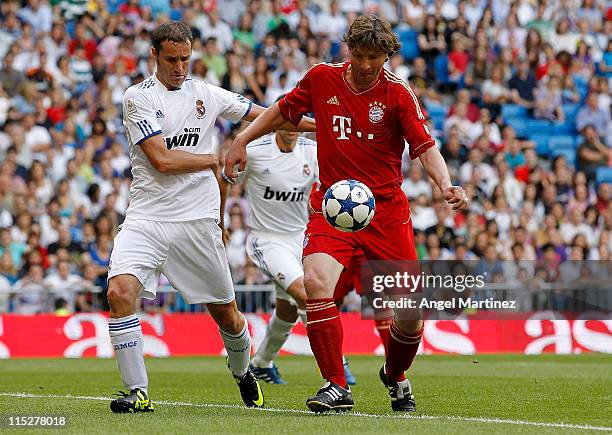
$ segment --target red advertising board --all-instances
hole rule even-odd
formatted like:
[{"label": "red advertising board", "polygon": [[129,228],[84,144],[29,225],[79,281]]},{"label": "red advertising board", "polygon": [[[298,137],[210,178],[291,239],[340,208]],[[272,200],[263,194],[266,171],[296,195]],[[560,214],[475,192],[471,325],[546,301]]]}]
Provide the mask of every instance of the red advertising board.
[{"label": "red advertising board", "polygon": [[[477,314],[453,320],[428,320],[420,353],[448,353],[465,354],[488,353],[520,353],[531,354],[548,353],[567,354],[587,352],[601,352],[612,353],[612,319],[594,320],[593,313],[583,318],[566,318],[561,313],[537,312],[525,319],[504,320],[479,319]],[[107,313],[81,313],[65,317],[50,315],[0,315],[0,358],[21,357],[113,357],[113,352],[108,334]],[[224,351],[216,325],[208,314],[139,314],[144,334],[145,353],[152,356],[221,355]],[[359,313],[342,313],[342,320],[344,327],[344,354],[382,354],[383,350],[372,321],[362,320]],[[311,353],[304,326],[298,323],[283,348],[283,353],[307,355]],[[247,315],[255,349],[262,340],[269,315]]]}]

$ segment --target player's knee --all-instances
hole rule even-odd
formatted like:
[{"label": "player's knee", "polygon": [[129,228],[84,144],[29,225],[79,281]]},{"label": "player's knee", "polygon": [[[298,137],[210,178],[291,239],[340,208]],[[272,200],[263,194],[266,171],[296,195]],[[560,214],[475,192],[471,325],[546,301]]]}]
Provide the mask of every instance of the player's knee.
[{"label": "player's knee", "polygon": [[407,334],[415,334],[421,331],[424,325],[422,320],[418,319],[405,320],[401,320],[396,318],[395,321],[396,325],[398,326],[400,330]]},{"label": "player's knee", "polygon": [[277,303],[275,311],[278,318],[286,322],[292,323],[298,320],[298,310],[296,306],[288,302],[281,299],[277,299]]},{"label": "player's knee", "polygon": [[107,299],[111,310],[116,311],[122,311],[134,305],[136,296],[132,290],[115,282],[111,282],[108,289],[107,294]]},{"label": "player's knee", "polygon": [[328,296],[329,292],[328,287],[325,282],[320,275],[313,271],[305,271],[304,280],[305,294],[310,298],[323,298]]}]

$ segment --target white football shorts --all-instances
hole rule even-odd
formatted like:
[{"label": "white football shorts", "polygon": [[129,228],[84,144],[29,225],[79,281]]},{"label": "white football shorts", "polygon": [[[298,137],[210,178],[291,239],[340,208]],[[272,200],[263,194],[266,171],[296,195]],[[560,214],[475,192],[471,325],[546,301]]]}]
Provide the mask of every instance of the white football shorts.
[{"label": "white football shorts", "polygon": [[264,233],[255,231],[251,231],[247,238],[247,242],[246,249],[249,256],[261,270],[274,280],[276,289],[276,297],[290,302],[295,305],[295,301],[285,290],[297,279],[303,276],[302,254],[303,248],[303,233],[283,235],[272,233]]},{"label": "white football shorts", "polygon": [[235,298],[234,290],[220,228],[212,217],[185,222],[160,222],[137,219],[127,220],[119,227],[119,231],[115,238],[109,265],[108,279],[118,275],[130,274],[136,277],[143,286],[140,296],[149,299],[155,299],[160,273],[164,274],[175,289],[181,293],[187,303],[228,303]]}]

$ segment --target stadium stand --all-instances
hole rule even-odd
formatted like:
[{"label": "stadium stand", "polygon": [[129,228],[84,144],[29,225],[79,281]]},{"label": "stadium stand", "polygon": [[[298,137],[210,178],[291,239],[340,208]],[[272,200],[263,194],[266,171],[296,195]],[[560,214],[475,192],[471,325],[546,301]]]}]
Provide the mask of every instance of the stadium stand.
[{"label": "stadium stand", "polygon": [[[430,117],[432,128],[455,182],[463,184],[472,197],[470,211],[445,217],[445,238],[425,236],[437,233],[438,215],[446,208],[417,161],[405,160],[403,188],[411,203],[419,256],[424,259],[483,258],[487,247],[493,246],[498,260],[539,260],[569,216],[567,207],[560,210],[554,204],[577,203],[594,210],[588,219],[589,237],[583,251],[585,259],[610,260],[612,249],[612,206],[602,183],[612,183],[612,161],[607,152],[612,143],[610,114],[612,71],[609,3],[567,2],[564,10],[546,1],[543,16],[536,19],[537,1],[512,4],[498,0],[489,3],[421,0],[422,16],[409,15],[403,1],[339,0],[340,14],[331,14],[328,2],[317,0],[274,2],[267,0],[168,1],[120,0],[107,1],[7,0],[0,3],[0,274],[0,312],[38,312],[50,309],[40,299],[55,285],[77,289],[61,307],[69,312],[105,309],[106,269],[114,235],[123,220],[129,199],[130,177],[128,148],[122,121],[122,94],[128,86],[141,82],[152,74],[149,34],[159,23],[171,18],[190,23],[194,37],[191,77],[221,85],[265,106],[292,88],[308,68],[316,63],[345,61],[348,52],[340,41],[356,10],[378,13],[393,23],[402,45],[403,61],[388,67],[409,82]],[[228,257],[235,282],[243,286],[265,285],[268,280],[253,268],[244,251],[249,213],[243,186],[233,186],[225,213],[230,234]],[[172,291],[140,307],[147,311],[194,311]],[[241,127],[219,120],[216,147],[221,157]],[[544,119],[534,119],[533,110],[538,101],[534,95],[562,104],[563,120],[553,111]],[[239,297],[244,311],[265,311],[271,308],[265,292],[258,297]],[[457,108],[458,88],[467,89],[466,114],[444,127]],[[567,258],[576,241],[564,241],[555,251],[560,261]],[[450,56],[461,76],[455,83],[449,77],[449,54],[456,45],[463,48]],[[570,33],[556,35],[556,23],[570,16]],[[530,64],[526,78],[513,79],[521,62]],[[598,18],[582,34],[580,22],[585,16]],[[520,28],[507,29],[510,15],[519,20]],[[589,121],[594,123],[595,137],[585,137]],[[564,84],[561,90],[546,86],[552,79]],[[492,70],[501,71],[501,82],[491,81]],[[586,42],[586,55],[578,53],[578,41]],[[70,265],[68,275],[57,266],[65,260]],[[518,242],[524,247],[520,256],[512,247]],[[594,106],[589,106],[587,95],[595,95]]]}]

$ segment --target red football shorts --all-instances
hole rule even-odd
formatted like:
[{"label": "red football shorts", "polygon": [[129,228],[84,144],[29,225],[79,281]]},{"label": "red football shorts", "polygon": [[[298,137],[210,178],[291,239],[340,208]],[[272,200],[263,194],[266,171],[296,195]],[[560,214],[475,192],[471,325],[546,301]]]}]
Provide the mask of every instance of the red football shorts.
[{"label": "red football shorts", "polygon": [[326,221],[322,213],[314,213],[310,215],[305,235],[303,257],[316,253],[324,253],[331,256],[348,269],[353,259],[361,251],[366,260],[418,260],[415,246],[408,202],[404,194],[398,194],[392,197],[377,200],[375,215],[369,225],[363,230],[353,233],[345,233],[335,229]]},{"label": "red football shorts", "polygon": [[355,255],[351,260],[349,267],[344,269],[341,273],[335,288],[333,297],[335,301],[343,301],[346,296],[347,296],[354,288],[359,295],[363,295],[362,279],[361,270],[362,265],[366,260],[365,256],[362,251],[357,250]]}]

